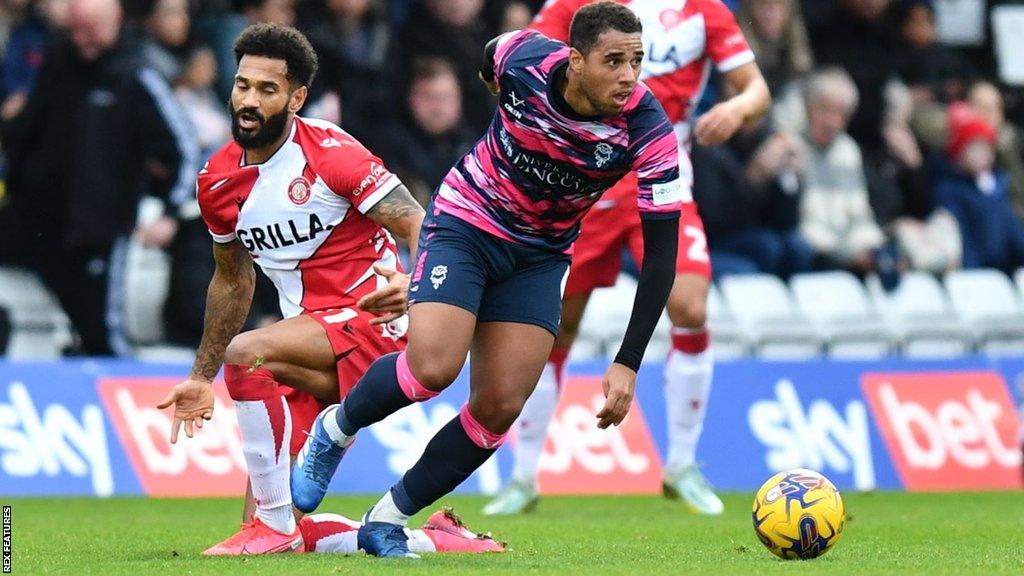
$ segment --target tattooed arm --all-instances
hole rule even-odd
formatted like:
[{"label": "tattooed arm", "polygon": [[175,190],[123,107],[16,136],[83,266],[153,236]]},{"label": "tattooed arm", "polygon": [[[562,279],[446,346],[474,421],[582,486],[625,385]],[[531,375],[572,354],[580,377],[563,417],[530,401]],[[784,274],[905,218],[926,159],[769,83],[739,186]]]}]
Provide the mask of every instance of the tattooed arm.
[{"label": "tattooed arm", "polygon": [[366,215],[371,219],[397,236],[403,239],[410,245],[411,259],[414,263],[417,250],[417,245],[421,224],[425,213],[423,208],[412,196],[404,184],[398,186],[371,208]]},{"label": "tattooed arm", "polygon": [[[421,225],[425,213],[423,208],[411,195],[405,185],[399,185],[367,212],[367,216],[395,235],[404,239],[410,245],[411,261],[415,262]],[[393,321],[404,314],[407,307],[409,275],[375,265],[374,270],[388,280],[387,285],[364,297],[357,303],[360,308],[381,315],[370,322],[374,324],[381,324]]]},{"label": "tattooed arm", "polygon": [[228,243],[214,243],[213,253],[216,265],[216,270],[208,288],[204,332],[191,373],[187,379],[173,388],[166,398],[157,407],[162,409],[174,405],[175,409],[171,432],[171,443],[176,442],[179,429],[183,423],[187,437],[192,437],[194,428],[201,428],[204,420],[209,420],[213,413],[214,400],[211,383],[222,365],[225,351],[230,341],[238,334],[248,314],[252,300],[255,282],[255,275],[251,255],[236,239]]},{"label": "tattooed arm", "polygon": [[237,239],[229,243],[214,243],[213,252],[216,268],[208,289],[203,335],[190,376],[211,381],[220,369],[227,345],[241,329],[249,312],[253,296],[255,283],[255,273],[251,256]]}]

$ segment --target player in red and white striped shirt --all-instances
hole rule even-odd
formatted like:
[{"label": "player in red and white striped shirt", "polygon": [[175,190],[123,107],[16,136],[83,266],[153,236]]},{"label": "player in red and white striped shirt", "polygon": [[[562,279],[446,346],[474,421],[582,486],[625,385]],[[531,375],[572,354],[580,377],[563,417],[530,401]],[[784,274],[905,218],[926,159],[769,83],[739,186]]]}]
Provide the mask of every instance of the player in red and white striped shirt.
[{"label": "player in red and white striped shirt", "polygon": [[[679,142],[679,171],[684,190],[684,203],[680,218],[675,282],[666,308],[672,323],[672,349],[665,368],[665,394],[668,416],[669,444],[664,485],[667,496],[680,496],[698,513],[720,514],[722,505],[694,464],[695,449],[700,435],[711,383],[712,361],[705,321],[711,267],[703,226],[692,198],[692,170],[688,155],[691,132],[702,145],[718,145],[730,139],[743,123],[767,112],[771,97],[750,49],[730,10],[719,0],[615,0],[628,6],[642,21],[645,53],[640,77],[665,109]],[[636,210],[637,179],[628,175],[602,197],[583,220],[564,294],[560,331],[546,369],[516,425],[516,467],[507,490],[484,509],[487,514],[508,514],[521,512],[536,503],[535,476],[547,429],[557,403],[564,366],[592,289],[613,285],[618,275],[622,248],[629,248],[636,262],[642,261],[642,241]],[[593,0],[549,0],[530,26],[551,38],[565,41],[575,12]],[[691,116],[714,66],[735,95],[710,109],[691,127]]]}]

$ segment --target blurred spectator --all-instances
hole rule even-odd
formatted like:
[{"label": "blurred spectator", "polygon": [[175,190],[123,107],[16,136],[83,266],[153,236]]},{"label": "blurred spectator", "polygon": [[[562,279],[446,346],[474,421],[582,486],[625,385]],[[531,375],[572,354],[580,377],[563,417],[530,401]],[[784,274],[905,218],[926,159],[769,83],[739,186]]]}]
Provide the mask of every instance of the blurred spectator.
[{"label": "blurred spectator", "polygon": [[24,106],[27,96],[34,84],[37,72],[42,63],[47,41],[51,34],[65,27],[67,23],[67,13],[66,0],[42,0],[34,2],[27,0],[8,0],[4,5],[9,28],[3,52],[3,59],[0,69],[2,73],[2,83],[0,89],[0,120],[7,121],[17,115]]},{"label": "blurred spectator", "polygon": [[1008,191],[1018,217],[1024,218],[1024,148],[1018,128],[1006,120],[1003,96],[998,87],[989,82],[980,81],[973,84],[967,93],[967,102],[971,109],[982,118],[995,130],[997,137],[997,149],[996,164],[1008,177]]},{"label": "blurred spectator", "polygon": [[217,75],[216,61],[213,52],[207,48],[198,48],[190,53],[182,71],[175,83],[175,95],[190,118],[196,130],[197,140],[203,161],[231,138],[231,121],[222,101],[216,95],[213,88]]},{"label": "blurred spectator", "polygon": [[807,125],[803,140],[807,160],[805,186],[800,208],[800,232],[818,254],[820,263],[823,267],[839,267],[863,274],[874,269],[874,254],[885,242],[885,236],[875,220],[870,206],[860,147],[845,131],[858,106],[858,91],[850,76],[841,69],[831,68],[817,72],[808,80],[806,100]]},{"label": "blurred spectator", "polygon": [[[996,164],[998,168],[1005,172],[1008,179],[1008,193],[1019,217],[1024,217],[1024,150],[1019,129],[1007,121],[1002,91],[989,81],[976,81],[968,90],[966,102],[975,113],[983,118],[997,133],[997,151]],[[935,102],[916,107],[913,119],[914,131],[928,149],[939,152],[940,164],[935,170],[942,171],[945,163],[945,151],[949,136],[949,116],[947,106]]]},{"label": "blurred spectator", "polygon": [[145,65],[156,70],[169,82],[176,82],[183,71],[187,57],[190,24],[188,0],[156,0],[144,20],[147,37],[143,45],[143,57]]},{"label": "blurred spectator", "polygon": [[411,85],[406,98],[407,114],[381,131],[375,141],[374,150],[402,180],[417,199],[425,205],[429,202],[431,195],[451,167],[473,144],[475,135],[462,122],[462,97],[457,77],[451,64],[439,58],[426,58],[417,61],[412,68]]},{"label": "blurred spectator", "polygon": [[215,87],[216,92],[223,101],[227,101],[234,81],[233,75],[236,67],[233,50],[234,40],[247,25],[258,23],[277,23],[291,26],[295,25],[295,0],[204,0],[194,4],[196,28],[200,39],[213,50],[216,60],[218,75]]},{"label": "blurred spectator", "polygon": [[300,13],[299,27],[308,37],[320,59],[320,74],[311,91],[310,102],[304,114],[339,123],[344,129],[360,138],[366,138],[388,113],[382,104],[384,100],[383,87],[380,82],[391,40],[391,34],[383,4],[374,0],[311,0]]},{"label": "blurred spectator", "polygon": [[903,0],[896,11],[896,21],[900,29],[902,44],[899,56],[899,75],[912,91],[915,103],[937,101],[946,103],[963,99],[968,85],[974,74],[969,62],[961,54],[938,43],[935,22],[934,8],[931,0]]},{"label": "blurred spectator", "polygon": [[892,104],[889,109],[890,116],[886,120],[882,129],[883,147],[864,150],[864,167],[871,204],[876,220],[885,227],[898,218],[905,217],[924,219],[933,208],[924,161],[924,156],[912,131],[909,127],[913,105],[910,93],[893,85],[887,97]]},{"label": "blurred spectator", "polygon": [[814,252],[797,231],[797,215],[802,167],[799,146],[791,136],[783,133],[773,133],[766,122],[745,124],[731,140],[720,146],[707,147],[694,144],[691,155],[696,184],[694,191],[706,232],[716,278],[731,274],[762,272],[786,277],[794,273],[809,270],[814,262]]},{"label": "blurred spectator", "polygon": [[771,92],[775,94],[779,93],[784,85],[808,72],[813,68],[814,62],[805,26],[796,0],[742,0],[737,18],[747,40],[755,54],[759,66]]},{"label": "blurred spectator", "polygon": [[423,0],[415,5],[406,26],[397,37],[395,54],[392,58],[394,85],[392,89],[398,90],[408,76],[413,62],[422,56],[434,56],[444,58],[455,66],[463,97],[465,119],[468,126],[475,132],[483,130],[493,117],[496,100],[477,77],[484,47],[497,32],[487,29],[481,15],[484,4],[483,0]]},{"label": "blurred spectator", "polygon": [[528,27],[532,20],[535,10],[527,2],[520,0],[494,0],[486,3],[485,16],[489,28],[501,33],[518,30]]},{"label": "blurred spectator", "polygon": [[865,151],[873,151],[884,147],[882,133],[883,122],[891,115],[889,108],[892,104],[887,99],[889,84],[896,79],[899,49],[898,37],[894,28],[886,17],[890,0],[837,0],[829,15],[822,24],[810,29],[813,51],[818,64],[840,66],[850,74],[858,89],[860,106],[849,121],[848,133]]},{"label": "blurred spectator", "polygon": [[[173,214],[193,196],[197,153],[192,130],[161,75],[141,65],[137,44],[122,31],[122,10],[117,0],[70,0],[69,39],[63,39],[48,52],[25,110],[4,127],[3,137],[9,160],[10,204],[0,210],[0,261],[36,269],[57,295],[82,338],[82,352],[99,355],[131,353],[120,326],[126,238],[134,226],[138,200],[143,189],[154,186]],[[155,243],[169,241],[174,232],[175,222],[164,219],[142,234]]]},{"label": "blurred spectator", "polygon": [[241,0],[237,3],[248,24],[259,23],[276,23],[291,26],[295,24],[295,9],[293,0]]},{"label": "blurred spectator", "polygon": [[1009,274],[1024,264],[1024,226],[1014,213],[1007,194],[1007,178],[1003,172],[995,168],[997,133],[987,122],[964,104],[954,104],[949,111],[949,135],[947,149],[948,159],[951,163],[948,170],[937,179],[935,193],[937,202],[955,216],[960,228],[963,245],[963,268],[991,267],[999,269]]}]

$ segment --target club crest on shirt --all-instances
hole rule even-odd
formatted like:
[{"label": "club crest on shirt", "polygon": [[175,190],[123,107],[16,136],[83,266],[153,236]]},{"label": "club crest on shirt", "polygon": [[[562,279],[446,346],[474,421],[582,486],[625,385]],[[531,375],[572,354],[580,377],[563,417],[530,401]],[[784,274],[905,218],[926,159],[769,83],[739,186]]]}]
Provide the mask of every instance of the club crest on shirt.
[{"label": "club crest on shirt", "polygon": [[597,144],[595,151],[595,158],[597,167],[600,168],[610,160],[613,150],[611,146],[604,142],[602,142]]},{"label": "club crest on shirt", "polygon": [[309,183],[304,177],[300,177],[293,180],[288,187],[288,198],[295,204],[301,206],[308,202],[311,196],[311,188]]}]

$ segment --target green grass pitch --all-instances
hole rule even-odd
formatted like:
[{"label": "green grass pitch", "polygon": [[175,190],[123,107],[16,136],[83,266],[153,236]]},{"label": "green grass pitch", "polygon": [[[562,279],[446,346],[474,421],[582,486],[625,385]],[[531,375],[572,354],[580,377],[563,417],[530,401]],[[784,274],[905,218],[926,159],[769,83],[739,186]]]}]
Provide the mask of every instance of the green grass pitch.
[{"label": "green grass pitch", "polygon": [[[198,553],[237,529],[239,499],[158,500],[154,499],[9,499],[2,502],[13,506],[13,574],[215,574],[219,576],[265,574],[506,574],[728,574],[749,575],[772,574],[1024,574],[1024,493],[938,494],[868,493],[844,495],[849,516],[842,539],[827,555],[812,561],[780,561],[764,550],[752,532],[750,514],[751,494],[726,494],[726,514],[715,519],[690,515],[677,503],[653,497],[548,497],[535,514],[507,519],[483,518],[478,511],[486,500],[480,497],[451,497],[443,501],[454,505],[474,530],[489,530],[510,543],[512,551],[498,555],[431,555],[419,561],[390,560],[318,554],[239,558],[201,558]],[[374,501],[373,497],[330,497],[320,509],[357,517]]]}]

